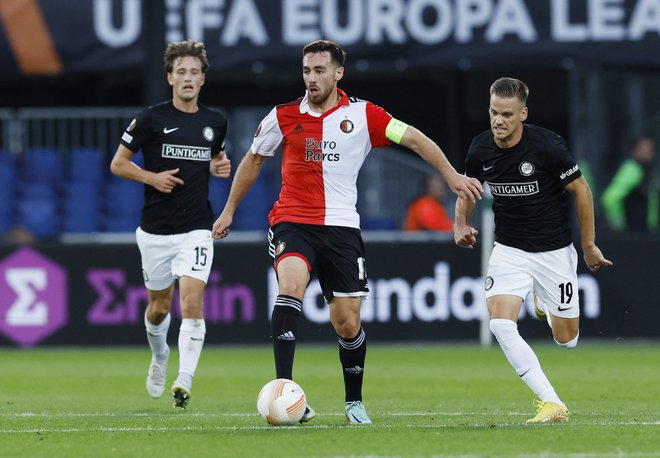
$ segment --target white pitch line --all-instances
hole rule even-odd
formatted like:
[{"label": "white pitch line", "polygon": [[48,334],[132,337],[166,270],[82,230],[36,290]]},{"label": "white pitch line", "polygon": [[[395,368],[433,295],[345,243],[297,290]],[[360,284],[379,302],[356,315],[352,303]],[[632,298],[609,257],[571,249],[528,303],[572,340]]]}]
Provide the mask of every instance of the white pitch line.
[{"label": "white pitch line", "polygon": [[[63,412],[59,413],[37,412],[0,412],[0,418],[82,418],[105,417],[111,418],[116,417],[134,417],[138,418],[151,417],[172,417],[172,415],[181,414],[187,417],[207,417],[211,418],[220,417],[258,417],[258,412],[178,412],[170,411],[168,412]],[[519,416],[528,416],[530,412],[503,412],[501,413],[493,412],[486,414],[482,412],[384,412],[372,411],[373,414],[385,417],[444,417],[467,416],[478,417],[491,416],[496,417]],[[573,418],[603,416],[605,414],[592,412],[574,414]],[[344,413],[332,412],[317,412],[318,414],[327,417],[344,416]]]},{"label": "white pitch line", "polygon": [[[149,413],[145,412],[70,412],[58,413],[36,412],[5,412],[0,414],[0,418],[5,417],[28,418],[32,417],[55,418],[70,417],[74,418],[79,417],[156,417],[171,417],[172,413],[160,412]],[[483,415],[482,413],[470,412],[413,412],[409,413],[381,413],[379,415],[401,417],[406,417],[455,416],[470,416]],[[254,417],[259,415],[256,411],[254,413],[250,412],[184,412],[187,417]],[[507,416],[528,415],[530,412],[524,413],[509,412],[507,413],[491,414],[494,416]],[[326,413],[318,412],[324,416],[344,416],[344,414],[335,412],[331,413]]]},{"label": "white pitch line", "polygon": [[[51,417],[55,418],[64,417],[152,417],[163,416],[170,417],[173,413],[159,412],[86,412],[70,412],[58,413],[36,412],[5,412],[0,414],[0,418],[5,417]],[[483,412],[382,412],[374,411],[377,415],[397,417],[405,417],[460,416],[484,416]],[[247,417],[259,415],[256,412],[185,412],[185,416],[202,417]],[[492,416],[525,416],[531,414],[528,412],[512,412],[496,413],[494,412],[487,415]],[[323,412],[317,412],[325,416],[344,416],[344,413],[331,412],[327,413]],[[598,415],[593,413],[585,415]]]},{"label": "white pitch line", "polygon": [[[235,431],[268,430],[302,431],[312,429],[332,429],[355,428],[355,425],[310,425],[286,427],[275,427],[263,425],[259,426],[253,425],[240,426],[192,427],[188,426],[176,427],[100,427],[78,428],[37,428],[15,429],[0,429],[0,434],[50,433],[110,432],[155,432],[198,431]],[[431,429],[441,429],[461,427],[482,428],[492,428],[492,423],[472,423],[460,425],[452,424],[417,425],[405,425],[397,424],[377,423],[369,428],[386,429],[390,428]],[[660,426],[660,420],[651,422],[608,422],[572,423],[570,428],[581,427],[604,426]],[[496,425],[497,428],[515,428],[524,426],[530,428],[536,427],[517,423]]]}]

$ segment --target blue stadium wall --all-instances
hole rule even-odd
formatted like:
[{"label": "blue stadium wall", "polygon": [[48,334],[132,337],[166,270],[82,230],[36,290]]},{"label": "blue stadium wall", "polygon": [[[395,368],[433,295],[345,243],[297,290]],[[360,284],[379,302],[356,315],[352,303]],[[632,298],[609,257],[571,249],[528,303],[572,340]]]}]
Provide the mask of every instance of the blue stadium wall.
[{"label": "blue stadium wall", "polygon": [[[133,244],[39,244],[29,247],[0,247],[0,347],[18,347],[84,345],[126,345],[145,344],[143,314],[148,300],[143,285],[138,248]],[[461,250],[449,242],[367,242],[367,268],[371,293],[362,310],[364,325],[371,341],[415,341],[478,340],[480,315],[483,309],[482,285],[479,250]],[[655,269],[658,245],[642,240],[618,240],[599,244],[607,256],[615,262],[615,268],[599,270],[595,275],[580,265],[580,292],[582,311],[581,336],[612,338],[659,338],[660,309],[658,302],[660,287]],[[265,241],[261,243],[216,243],[214,264],[205,299],[205,316],[207,324],[207,343],[269,343],[269,311],[278,292]],[[299,340],[303,342],[331,342],[335,340],[317,280],[312,280],[305,300]],[[526,303],[520,319],[521,333],[530,338],[549,338],[548,326],[530,318],[531,305]],[[174,341],[178,328],[178,305],[177,301],[169,339]]]}]

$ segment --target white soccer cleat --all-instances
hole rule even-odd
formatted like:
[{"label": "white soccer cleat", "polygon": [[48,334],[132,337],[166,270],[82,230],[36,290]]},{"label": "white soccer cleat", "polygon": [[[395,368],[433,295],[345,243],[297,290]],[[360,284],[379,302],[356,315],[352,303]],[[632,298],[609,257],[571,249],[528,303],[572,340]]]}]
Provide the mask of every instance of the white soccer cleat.
[{"label": "white soccer cleat", "polygon": [[372,422],[368,416],[365,408],[361,401],[355,401],[351,402],[347,402],[345,405],[345,414],[350,424],[367,425],[372,424]]},{"label": "white soccer cleat", "polygon": [[169,356],[169,349],[168,347],[164,359],[156,359],[153,354],[146,379],[146,385],[147,391],[152,398],[160,398],[163,394],[165,390],[167,375],[167,368]]},{"label": "white soccer cleat", "polygon": [[314,410],[308,405],[306,405],[305,411],[302,417],[299,421],[299,423],[304,423],[308,422],[314,418],[315,418],[316,414]]}]

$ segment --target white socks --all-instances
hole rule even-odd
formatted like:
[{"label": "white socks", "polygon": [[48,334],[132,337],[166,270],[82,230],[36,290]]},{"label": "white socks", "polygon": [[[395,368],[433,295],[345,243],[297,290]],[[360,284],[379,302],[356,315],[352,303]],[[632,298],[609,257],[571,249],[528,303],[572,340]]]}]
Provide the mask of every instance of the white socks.
[{"label": "white socks", "polygon": [[519,376],[541,401],[546,402],[553,402],[562,406],[562,404],[553,387],[543,372],[537,357],[529,345],[523,340],[518,331],[517,324],[511,320],[505,319],[491,319],[490,324],[490,328],[511,365]]},{"label": "white socks", "polygon": [[179,335],[178,343],[179,353],[179,375],[175,383],[184,385],[189,390],[192,382],[201,353],[205,337],[206,328],[204,319],[182,319]]},{"label": "white socks", "polygon": [[166,340],[171,318],[169,313],[160,324],[154,325],[147,320],[146,311],[145,313],[144,322],[146,330],[148,342],[152,352],[156,359],[166,359],[168,352],[168,348]]},{"label": "white socks", "polygon": [[561,343],[559,342],[555,339],[555,341],[559,346],[564,347],[568,349],[570,349],[574,348],[577,344],[579,337],[579,330],[575,338],[565,343]]}]

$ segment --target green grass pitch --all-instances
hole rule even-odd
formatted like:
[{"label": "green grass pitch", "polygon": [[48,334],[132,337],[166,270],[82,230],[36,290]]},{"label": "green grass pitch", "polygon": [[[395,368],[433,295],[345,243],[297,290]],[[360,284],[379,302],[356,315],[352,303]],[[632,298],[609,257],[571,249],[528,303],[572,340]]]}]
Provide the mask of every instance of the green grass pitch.
[{"label": "green grass pitch", "polygon": [[[336,347],[299,343],[294,374],[319,416],[306,426],[270,427],[256,414],[256,397],[262,385],[274,376],[270,347],[205,347],[187,411],[173,411],[169,397],[151,400],[143,387],[150,354],[145,348],[0,350],[0,457],[372,457],[570,457],[574,458],[627,457],[660,457],[660,342],[583,342],[570,352],[546,343],[532,342],[544,369],[573,414],[568,423],[526,426],[523,421],[533,416],[532,395],[510,367],[498,347],[483,349],[476,345],[442,343],[425,345],[369,345],[365,375],[364,400],[374,426],[348,426],[343,415],[343,389]],[[170,359],[169,382],[173,381],[179,360],[175,351]]]}]

